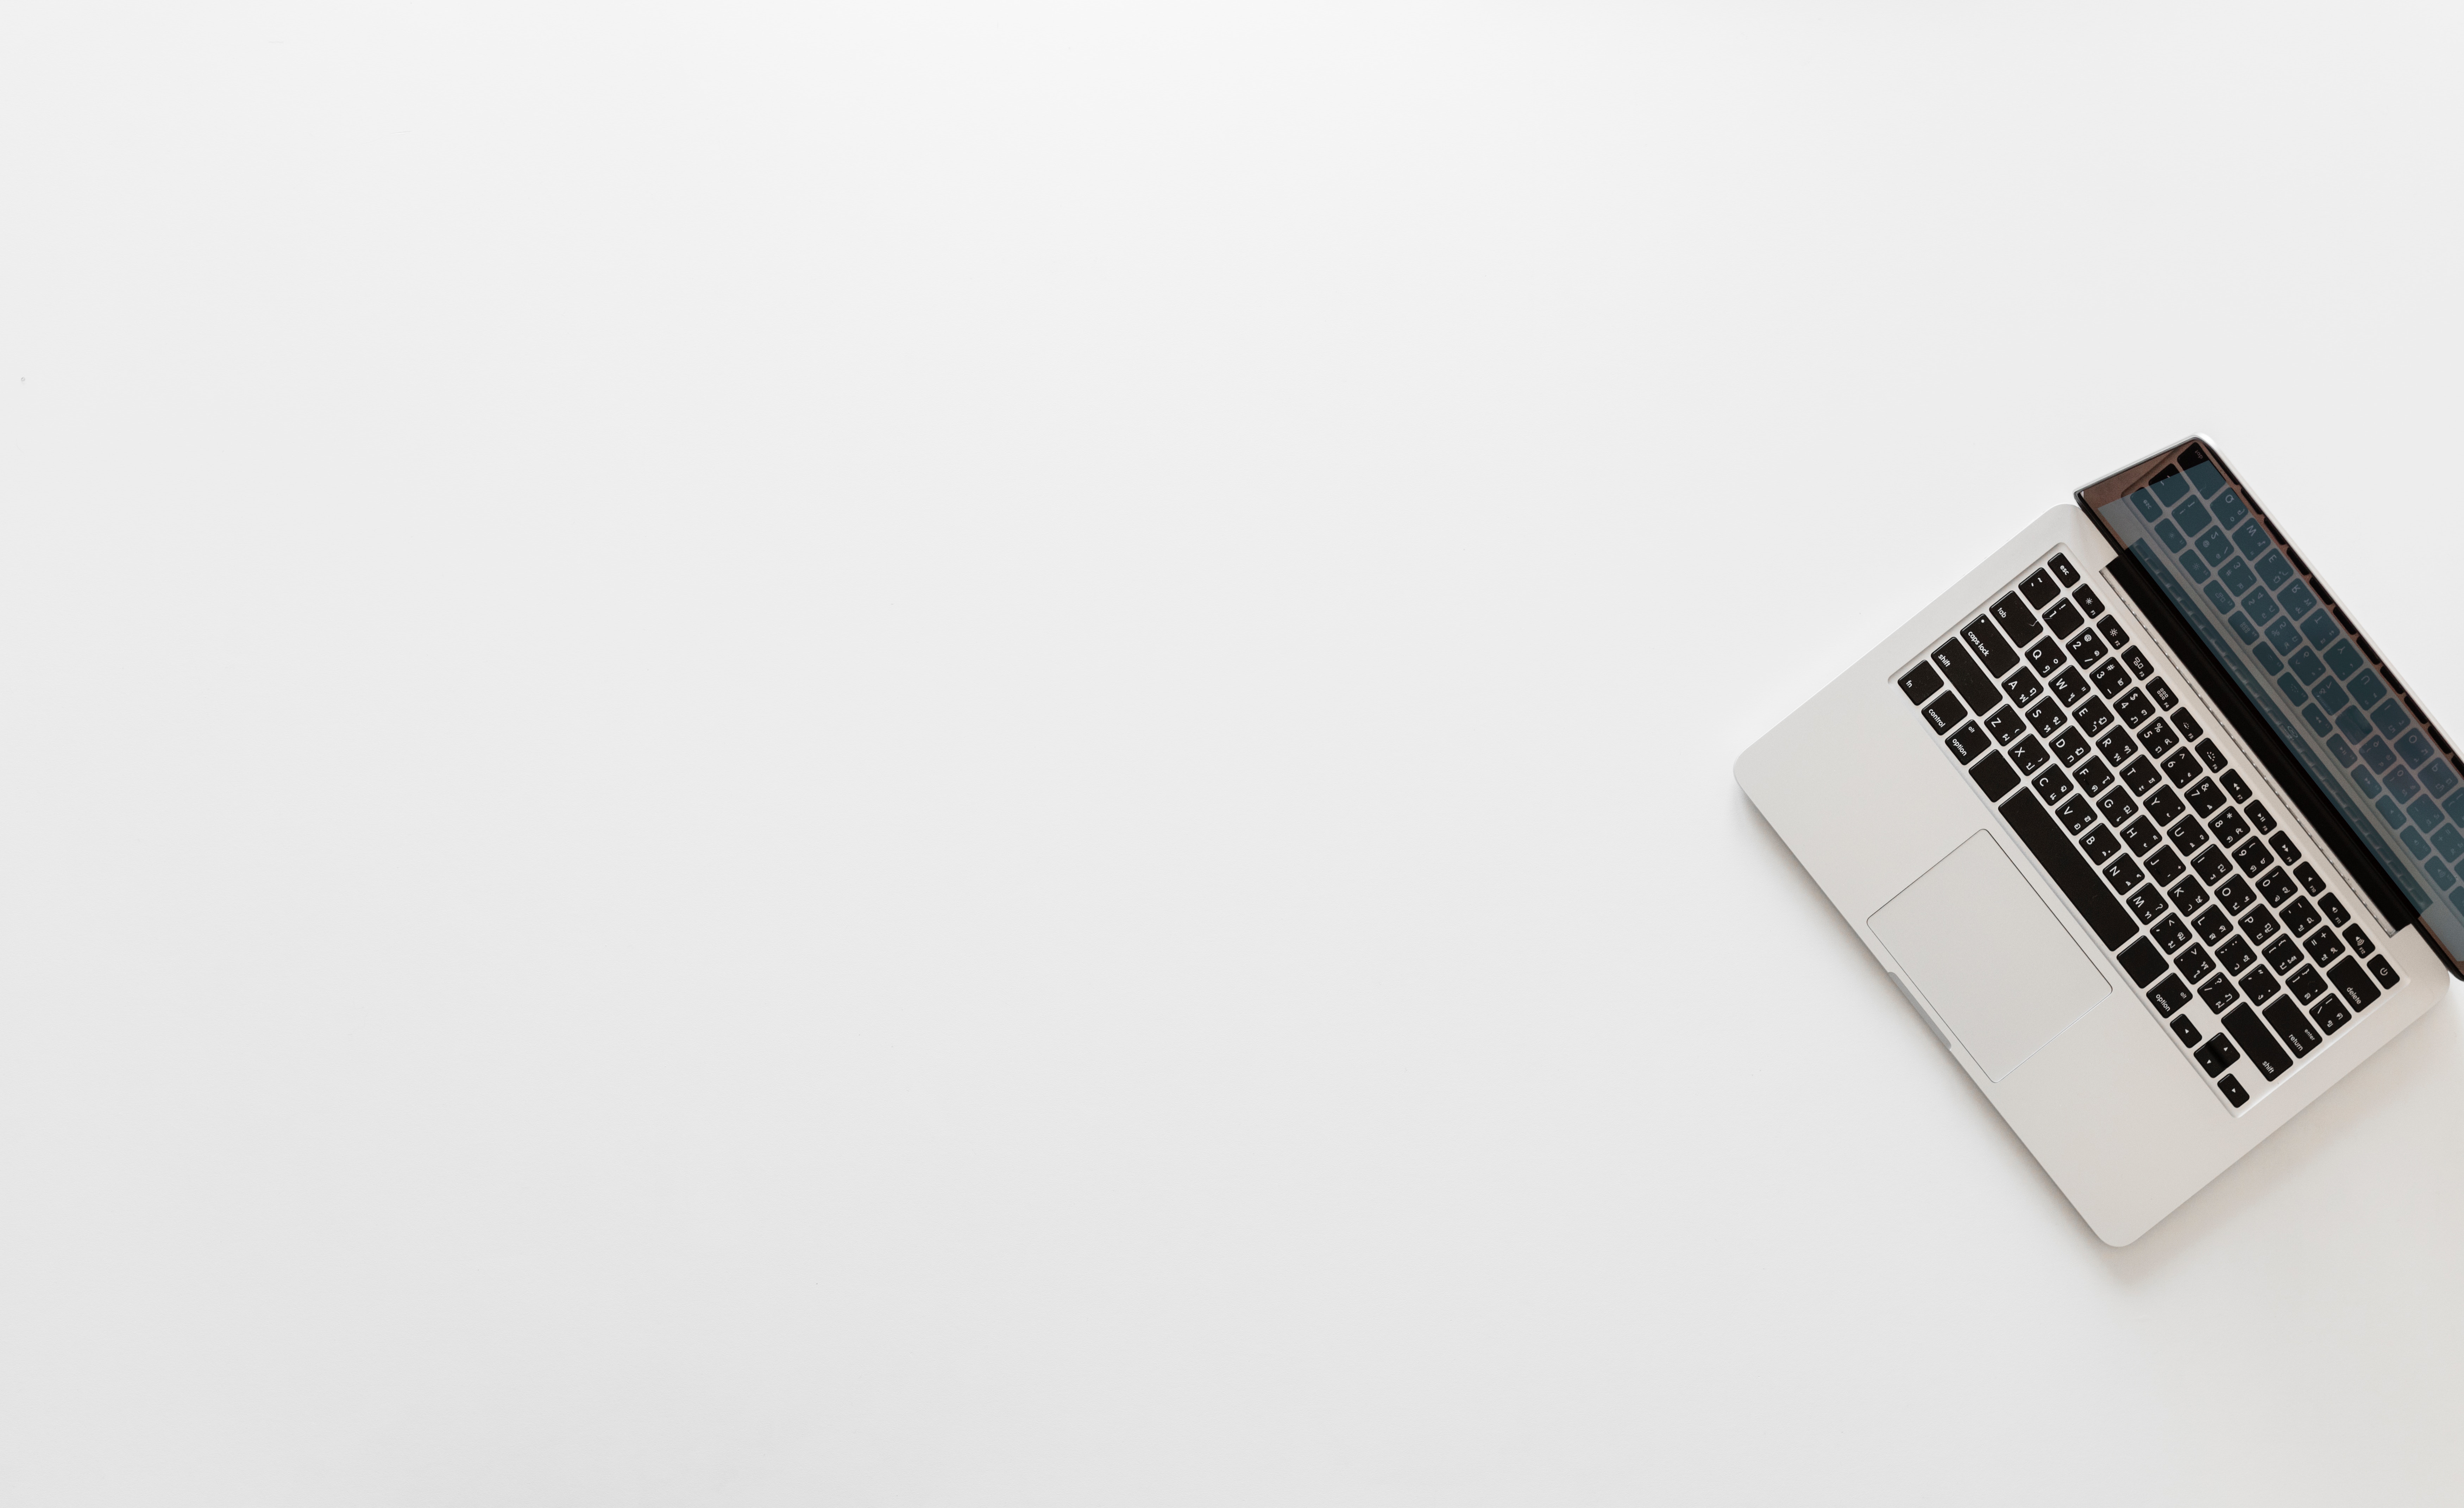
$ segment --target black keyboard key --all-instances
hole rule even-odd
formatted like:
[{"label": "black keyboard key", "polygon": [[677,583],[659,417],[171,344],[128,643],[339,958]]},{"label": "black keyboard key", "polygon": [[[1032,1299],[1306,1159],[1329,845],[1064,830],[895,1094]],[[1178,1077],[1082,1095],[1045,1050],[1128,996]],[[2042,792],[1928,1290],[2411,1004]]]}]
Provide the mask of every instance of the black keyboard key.
[{"label": "black keyboard key", "polygon": [[[2145,689],[2160,709],[2170,710],[2175,707],[2177,698],[2167,683],[2160,677],[2145,683]],[[2178,724],[2187,713],[2175,713],[2174,721]],[[2190,731],[2189,736],[2196,736],[2195,731]]]},{"label": "black keyboard key", "polygon": [[2292,1067],[2292,1060],[2261,1022],[2256,1013],[2247,1005],[2241,1005],[2224,1014],[2222,1024],[2264,1078],[2271,1081]]},{"label": "black keyboard key", "polygon": [[2168,1023],[2173,1032],[2186,1047],[2197,1047],[2199,1043],[2199,1029],[2189,1017],[2178,1016],[2171,1018]]},{"label": "black keyboard key", "polygon": [[2210,820],[2209,827],[2211,835],[2217,842],[2231,848],[2249,833],[2248,824],[2237,810],[2227,807]]},{"label": "black keyboard key", "polygon": [[2142,816],[2120,830],[2120,836],[2135,856],[2145,858],[2149,852],[2163,841],[2163,836],[2153,823]]},{"label": "black keyboard key", "polygon": [[2255,902],[2255,893],[2244,880],[2235,875],[2217,886],[2215,892],[2217,901],[2229,913],[2236,915]]},{"label": "black keyboard key", "polygon": [[2005,706],[1994,710],[1984,721],[1985,730],[1998,743],[2007,743],[2026,732],[2026,725],[2020,713],[2013,707]]},{"label": "black keyboard key", "polygon": [[2165,897],[2153,883],[2141,885],[2126,898],[2125,904],[2143,925],[2148,924],[2167,911]]},{"label": "black keyboard key", "polygon": [[2047,562],[2047,567],[2063,586],[2075,585],[2080,580],[2079,574],[2064,556],[2057,554]]},{"label": "black keyboard key", "polygon": [[2068,602],[2061,602],[2047,610],[2043,616],[2044,626],[2057,639],[2067,640],[2080,632],[2087,621]]},{"label": "black keyboard key", "polygon": [[2086,678],[2074,667],[2067,667],[2052,676],[2048,682],[2049,688],[2063,707],[2068,708],[2089,693],[2090,688]]},{"label": "black keyboard key", "polygon": [[2064,647],[2076,665],[2082,667],[2093,666],[2108,653],[2107,646],[2091,627],[2074,635],[2064,641]]},{"label": "black keyboard key", "polygon": [[2238,772],[2228,770],[2221,775],[2221,783],[2230,798],[2236,802],[2249,801],[2252,797],[2251,789]]},{"label": "black keyboard key", "polygon": [[2302,967],[2287,977],[2287,985],[2297,998],[2305,1005],[2314,1000],[2328,988],[2326,982],[2314,968]]},{"label": "black keyboard key", "polygon": [[1967,716],[1965,709],[1953,692],[1946,690],[1933,702],[1924,709],[1924,714],[1936,734],[1947,734]]},{"label": "black keyboard key", "polygon": [[2265,966],[2253,969],[2238,980],[2247,997],[2255,1004],[2262,1003],[2277,995],[2283,987]]},{"label": "black keyboard key", "polygon": [[2097,746],[2110,763],[2120,766],[2136,752],[2136,743],[2124,729],[2115,728],[2097,740]]},{"label": "black keyboard key", "polygon": [[2138,732],[2144,749],[2152,756],[2160,758],[2175,748],[2178,738],[2169,724],[2161,719],[2155,719]]},{"label": "black keyboard key", "polygon": [[2209,900],[2208,892],[2195,878],[2185,877],[2173,885],[2167,893],[2175,907],[2187,915],[2195,911]]},{"label": "black keyboard key", "polygon": [[2081,584],[2072,594],[2072,599],[2088,618],[2093,619],[2103,616],[2104,606],[2092,588]]},{"label": "black keyboard key", "polygon": [[2064,765],[2073,765],[2092,752],[2092,747],[2084,735],[2074,729],[2065,729],[2050,737],[2050,749]]},{"label": "black keyboard key", "polygon": [[2126,820],[2137,813],[2137,804],[2125,790],[2116,787],[2098,799],[2097,804],[2100,812],[2107,820],[2118,824]]},{"label": "black keyboard key", "polygon": [[2351,1016],[2338,997],[2332,994],[2310,1008],[2310,1014],[2323,1034],[2331,1037],[2343,1026],[2350,1023]]},{"label": "black keyboard key", "polygon": [[1936,648],[1930,658],[1971,710],[1981,712],[1991,708],[2001,700],[2001,692],[1992,680],[1980,669],[1961,642],[1954,640]]},{"label": "black keyboard key", "polygon": [[2314,930],[2302,939],[2302,945],[2315,964],[2324,968],[2345,952],[2344,945],[2333,929],[2321,928]]},{"label": "black keyboard key", "polygon": [[2122,658],[2135,676],[2144,681],[2153,674],[2153,668],[2142,650],[2134,646],[2124,651]]},{"label": "black keyboard key", "polygon": [[2263,803],[2253,801],[2244,807],[2245,814],[2256,831],[2263,835],[2274,834],[2277,825],[2276,820]]},{"label": "black keyboard key", "polygon": [[2075,776],[2082,791],[2092,798],[2112,782],[2113,777],[2109,769],[2098,758],[2091,756],[2076,769]]},{"label": "black keyboard key", "polygon": [[1947,745],[1961,763],[1967,764],[1991,749],[1991,741],[1977,723],[1971,720],[1950,734],[1946,740]]},{"label": "black keyboard key", "polygon": [[2045,637],[2029,647],[2025,654],[2026,661],[2038,676],[2052,676],[2066,659],[2057,641]]},{"label": "black keyboard key", "polygon": [[2216,1081],[2219,1089],[2225,1096],[2232,1106],[2238,1108],[2246,1104],[2249,1099],[2248,1092],[2239,1082],[2235,1076],[2228,1074]]},{"label": "black keyboard key", "polygon": [[2176,976],[2168,976],[2148,991],[2148,998],[2162,1016],[2169,1017],[2191,998],[2191,990]]},{"label": "black keyboard key", "polygon": [[2075,797],[2058,806],[2055,814],[2068,832],[2075,836],[2093,823],[2096,819],[2093,807],[2083,797]]},{"label": "black keyboard key", "polygon": [[2298,1060],[2319,1045],[2323,1038],[2291,999],[2278,999],[2263,1007],[2264,1018]]},{"label": "black keyboard key", "polygon": [[2045,569],[2040,568],[2019,583],[2018,591],[2033,607],[2042,610],[2059,595],[2059,588]]},{"label": "black keyboard key", "polygon": [[2358,960],[2347,957],[2327,969],[2328,977],[2342,994],[2347,1005],[2356,1012],[2365,1010],[2379,998],[2381,992],[2368,976]]},{"label": "black keyboard key", "polygon": [[[2276,903],[2270,894],[2271,904],[2278,904],[2278,915],[2288,930],[2296,937],[2301,936],[2320,924],[2321,919],[2317,910],[2307,899],[2295,896],[2287,903]],[[2268,893],[2266,883],[2262,882],[2262,894]]]},{"label": "black keyboard key", "polygon": [[2112,714],[2100,698],[2090,697],[2074,711],[2073,715],[2080,728],[2091,736],[2097,735],[2113,722]]},{"label": "black keyboard key", "polygon": [[2220,1014],[2233,1004],[2239,997],[2237,991],[2228,976],[2219,973],[2199,985],[2197,994],[2212,1013]]},{"label": "black keyboard key", "polygon": [[2187,709],[2177,709],[2170,713],[2170,720],[2181,734],[2188,739],[2199,739],[2202,734],[2201,727]]},{"label": "black keyboard key", "polygon": [[2145,797],[2150,789],[2161,783],[2161,777],[2152,762],[2142,757],[2122,770],[2121,776],[2124,783],[2135,796]]},{"label": "black keyboard key", "polygon": [[2301,858],[2300,852],[2293,843],[2289,837],[2281,833],[2274,833],[2269,838],[2269,843],[2274,852],[2287,864],[2298,863]]},{"label": "black keyboard key", "polygon": [[2167,953],[2176,952],[2189,940],[2189,932],[2187,925],[2179,916],[2167,916],[2150,928],[2150,934]]},{"label": "black keyboard key", "polygon": [[1989,801],[1998,801],[2020,782],[2020,777],[2001,754],[1994,753],[1971,766],[1969,772]]},{"label": "black keyboard key", "polygon": [[2195,817],[2183,817],[2169,827],[2167,835],[2175,847],[2185,853],[2195,853],[2208,843],[2207,832]]},{"label": "black keyboard key", "polygon": [[2357,956],[2366,959],[2377,951],[2365,932],[2357,925],[2347,925],[2343,929],[2343,939]]},{"label": "black keyboard key", "polygon": [[2227,973],[2237,975],[2250,968],[2256,958],[2255,953],[2242,938],[2236,936],[2229,938],[2215,950],[2215,958]]},{"label": "black keyboard key", "polygon": [[2024,776],[2032,775],[2048,761],[2050,756],[2039,740],[2033,735],[2022,740],[2009,751],[2013,762]]},{"label": "black keyboard key", "polygon": [[2015,667],[2019,662],[2017,653],[1988,618],[1981,616],[1961,630],[1960,640],[1982,667],[1987,674],[1998,678]]},{"label": "black keyboard key", "polygon": [[2211,906],[2192,921],[2203,941],[2212,946],[2231,933],[2231,921],[2219,907]]},{"label": "black keyboard key", "polygon": [[2190,862],[2192,870],[2211,885],[2218,884],[2233,871],[2231,863],[2219,847],[2209,846]]},{"label": "black keyboard key", "polygon": [[1922,705],[1934,695],[1943,686],[1942,676],[1930,664],[1920,664],[1899,679],[1898,684],[1913,705]]},{"label": "black keyboard key", "polygon": [[2128,636],[2115,616],[2107,615],[2098,623],[2097,629],[2108,645],[2115,649],[2121,649],[2128,644]]},{"label": "black keyboard key", "polygon": [[2038,701],[2027,713],[2030,723],[2040,735],[2050,736],[2064,722],[2064,715],[2060,708],[2052,701]]},{"label": "black keyboard key", "polygon": [[2339,899],[2331,894],[2320,899],[2321,908],[2331,923],[2339,927],[2350,925],[2352,919]]},{"label": "black keyboard key", "polygon": [[2304,862],[2293,869],[2294,876],[2307,893],[2314,896],[2320,895],[2324,888],[2324,882],[2312,865]]},{"label": "black keyboard key", "polygon": [[2090,679],[2097,690],[2108,699],[2117,699],[2131,688],[2131,678],[2126,669],[2117,661],[2107,661],[2091,674]]},{"label": "black keyboard key", "polygon": [[2210,817],[2225,804],[2224,797],[2211,780],[2203,778],[2184,793],[2192,809],[2202,818]]},{"label": "black keyboard key", "polygon": [[1992,605],[1990,614],[2012,645],[2024,645],[2041,634],[2041,626],[2016,592],[2007,595]]},{"label": "black keyboard key", "polygon": [[2135,985],[2145,988],[2166,972],[2165,958],[2147,938],[2141,937],[2120,951],[2117,957]]},{"label": "black keyboard key", "polygon": [[2154,717],[2155,710],[2145,695],[2134,689],[2115,703],[2115,710],[2126,727],[2135,729]]},{"label": "black keyboard key", "polygon": [[[2273,864],[2274,860],[2262,841],[2253,839],[2233,853],[2233,857],[2235,863],[2245,875],[2255,877]],[[2219,841],[2227,841],[2224,834],[2218,832]]]},{"label": "black keyboard key", "polygon": [[[2185,873],[2185,863],[2170,847],[2161,845],[2161,835],[2157,835],[2158,841],[2153,852],[2145,855],[2144,860],[2151,877],[2158,885],[2169,886]],[[2126,842],[2136,843],[2136,830],[2142,826],[2147,827],[2152,835],[2153,825],[2143,820],[2123,835]]]},{"label": "black keyboard key", "polygon": [[2199,765],[2190,751],[2184,749],[2173,754],[2163,761],[2162,769],[2168,779],[2177,787],[2187,785],[2200,776]]},{"label": "black keyboard key", "polygon": [[2081,848],[2092,863],[2102,864],[2119,855],[2122,846],[2115,835],[2106,827],[2100,825],[2079,841]]},{"label": "black keyboard key", "polygon": [[2225,770],[2228,758],[2211,738],[2199,742],[2196,746],[2197,754],[2210,771],[2215,772]]},{"label": "black keyboard key", "polygon": [[[2032,785],[2041,799],[2049,805],[2058,801],[2073,788],[2068,776],[2059,767],[2051,767],[2035,776]],[[2092,811],[2082,804],[2082,809]]]},{"label": "black keyboard key", "polygon": [[2371,958],[2367,964],[2367,969],[2382,988],[2391,990],[2401,982],[2392,965],[2383,956]]},{"label": "black keyboard key", "polygon": [[2035,675],[2023,667],[2003,677],[2000,684],[2005,692],[2011,697],[2014,706],[2025,708],[2042,693],[2042,686]]},{"label": "black keyboard key", "polygon": [[2095,872],[2032,794],[2022,791],[2000,805],[2006,821],[2108,950],[2117,949],[2139,929],[2137,923],[2100,881]]},{"label": "black keyboard key", "polygon": [[2125,894],[2137,887],[2145,879],[2144,872],[2133,858],[2123,855],[2103,865],[2102,873],[2117,894]]},{"label": "black keyboard key", "polygon": [[2264,962],[2280,976],[2289,979],[2294,973],[2303,968],[2303,960],[2299,948],[2288,937],[2277,937],[2263,950],[2261,955]]},{"label": "black keyboard key", "polygon": [[2215,969],[2214,961],[2202,946],[2194,943],[2177,956],[2176,965],[2185,979],[2195,984]]},{"label": "black keyboard key", "polygon": [[2195,1050],[2194,1059],[2211,1079],[2239,1061],[2240,1055],[2231,1040],[2220,1032]]},{"label": "black keyboard key", "polygon": [[2280,867],[2272,867],[2255,883],[2262,899],[2272,906],[2281,907],[2299,896],[2298,886]]},{"label": "black keyboard key", "polygon": [[2175,793],[2167,788],[2160,788],[2145,798],[2145,808],[2152,819],[2161,824],[2168,825],[2181,816],[2186,809],[2185,804]]}]

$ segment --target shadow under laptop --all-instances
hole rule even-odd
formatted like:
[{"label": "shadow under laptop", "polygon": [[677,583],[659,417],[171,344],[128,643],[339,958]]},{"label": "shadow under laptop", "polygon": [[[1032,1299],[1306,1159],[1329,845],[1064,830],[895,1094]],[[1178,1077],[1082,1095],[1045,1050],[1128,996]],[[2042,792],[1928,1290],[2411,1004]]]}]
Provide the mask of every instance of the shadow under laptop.
[{"label": "shadow under laptop", "polygon": [[[2274,1197],[2284,1197],[2305,1169],[2355,1140],[2353,1132],[2412,1095],[2440,1095],[2464,1081],[2464,1038],[2451,1011],[2441,1006],[2372,1056],[2330,1091],[2129,1247],[2110,1248],[2098,1237],[1957,1061],[1938,1045],[1930,1048],[1941,1071],[1971,1095],[1980,1126],[2007,1154],[2013,1175],[2037,1190],[2079,1241],[2125,1284],[2155,1276]],[[1921,1038],[1931,1039],[1932,1028],[1895,989],[1863,942],[1742,790],[1735,798],[1771,860],[1769,870],[1789,899],[1771,903],[1786,924],[1821,928],[1837,940],[1843,966],[1872,982],[1876,1003],[1913,1020]],[[2424,1141],[2410,1151],[2424,1187],[2450,1190],[2464,1183],[2464,1151],[2450,1140]],[[2453,1166],[2420,1167],[2423,1160]]]}]

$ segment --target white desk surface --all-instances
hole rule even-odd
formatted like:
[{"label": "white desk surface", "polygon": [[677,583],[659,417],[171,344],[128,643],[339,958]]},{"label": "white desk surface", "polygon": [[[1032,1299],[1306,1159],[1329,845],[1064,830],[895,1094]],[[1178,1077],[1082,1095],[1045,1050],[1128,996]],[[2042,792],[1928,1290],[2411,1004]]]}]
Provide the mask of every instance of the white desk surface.
[{"label": "white desk surface", "polygon": [[1738,750],[2043,506],[2193,428],[2215,436],[2452,729],[2464,712],[2452,450],[2459,390],[2454,15],[2072,11],[2026,23],[1918,8],[1293,5],[51,8],[0,53],[0,1500],[29,1504],[766,1504],[2453,1503],[2464,1495],[2464,1040],[2452,1001],[2134,1249],[2101,1247],[1899,999],[1729,780]]}]

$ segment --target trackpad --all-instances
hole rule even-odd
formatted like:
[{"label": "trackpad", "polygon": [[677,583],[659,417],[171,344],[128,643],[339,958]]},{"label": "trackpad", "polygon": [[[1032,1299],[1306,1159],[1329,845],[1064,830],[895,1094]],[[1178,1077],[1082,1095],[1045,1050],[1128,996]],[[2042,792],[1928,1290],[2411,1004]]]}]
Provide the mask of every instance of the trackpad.
[{"label": "trackpad", "polygon": [[2112,988],[1988,831],[1980,831],[1871,916],[1869,926],[1898,961],[1903,973],[1992,1082],[2000,1082],[2107,995]]}]

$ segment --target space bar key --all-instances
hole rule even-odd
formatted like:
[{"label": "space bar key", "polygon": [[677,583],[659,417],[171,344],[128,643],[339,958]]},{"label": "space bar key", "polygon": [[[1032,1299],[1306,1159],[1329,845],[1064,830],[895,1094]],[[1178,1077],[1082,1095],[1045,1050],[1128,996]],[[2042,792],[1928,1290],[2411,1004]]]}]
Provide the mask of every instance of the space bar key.
[{"label": "space bar key", "polygon": [[2117,949],[2139,929],[2136,921],[2104,885],[2100,876],[2070,843],[2055,820],[2046,812],[2032,792],[2024,788],[2000,805],[2002,816],[2109,951]]}]

